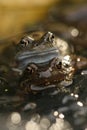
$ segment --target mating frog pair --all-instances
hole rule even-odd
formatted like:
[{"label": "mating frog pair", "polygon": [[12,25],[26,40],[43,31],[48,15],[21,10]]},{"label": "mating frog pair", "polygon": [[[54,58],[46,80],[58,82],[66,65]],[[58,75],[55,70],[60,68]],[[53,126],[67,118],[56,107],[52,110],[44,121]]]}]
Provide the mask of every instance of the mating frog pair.
[{"label": "mating frog pair", "polygon": [[16,56],[17,68],[21,73],[20,80],[20,88],[24,91],[28,93],[30,91],[38,91],[46,89],[51,87],[62,86],[68,86],[73,83],[72,82],[73,75],[76,71],[77,70],[83,68],[87,65],[87,59],[80,56],[76,56],[74,53],[74,49],[73,46],[60,38],[59,38],[52,33],[50,32],[45,33],[43,32],[34,32],[26,36],[25,36],[21,39],[19,44],[18,45],[21,49]]}]

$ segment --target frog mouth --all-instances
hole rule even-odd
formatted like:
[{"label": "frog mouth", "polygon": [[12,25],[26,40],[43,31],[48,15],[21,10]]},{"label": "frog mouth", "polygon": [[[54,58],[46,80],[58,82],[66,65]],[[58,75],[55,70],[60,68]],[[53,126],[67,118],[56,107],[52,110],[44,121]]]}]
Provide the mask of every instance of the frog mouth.
[{"label": "frog mouth", "polygon": [[44,86],[39,86],[31,85],[30,87],[32,91],[39,91],[46,90],[50,88],[55,88],[57,86],[53,84],[50,85]]},{"label": "frog mouth", "polygon": [[37,50],[30,51],[26,51],[19,53],[17,57],[16,56],[18,63],[19,61],[19,68],[21,69],[25,69],[27,65],[32,63],[42,66],[44,64],[50,63],[49,62],[49,61],[56,57],[57,57],[61,56],[59,54],[59,50],[57,48],[51,47],[53,48],[46,49],[42,51],[42,50],[37,51]]}]

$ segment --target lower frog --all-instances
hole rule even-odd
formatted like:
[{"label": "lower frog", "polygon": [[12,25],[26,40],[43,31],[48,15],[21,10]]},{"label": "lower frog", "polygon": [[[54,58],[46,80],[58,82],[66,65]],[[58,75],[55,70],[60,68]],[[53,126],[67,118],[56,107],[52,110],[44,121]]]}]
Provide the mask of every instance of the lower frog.
[{"label": "lower frog", "polygon": [[72,80],[73,76],[76,71],[77,70],[83,68],[87,65],[87,59],[80,56],[76,56],[74,53],[74,47],[70,44],[60,38],[57,37],[57,36],[50,32],[45,33],[43,32],[35,32],[23,37],[18,45],[19,47],[20,45],[20,50],[16,56],[16,60],[17,66],[14,70],[19,72],[21,76],[20,77],[20,89],[24,91],[25,93],[29,93],[31,91],[39,91],[52,87],[63,86],[67,86],[71,84],[72,84]]}]

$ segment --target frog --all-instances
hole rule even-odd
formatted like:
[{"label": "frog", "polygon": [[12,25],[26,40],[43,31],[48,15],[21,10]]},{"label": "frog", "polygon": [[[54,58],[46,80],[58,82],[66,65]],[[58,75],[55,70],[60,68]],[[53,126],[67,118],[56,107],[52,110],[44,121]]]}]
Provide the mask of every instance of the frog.
[{"label": "frog", "polygon": [[17,53],[15,57],[17,66],[16,67],[14,70],[19,72],[20,76],[19,85],[21,90],[25,93],[27,94],[32,91],[35,92],[39,92],[46,89],[53,88],[60,86],[65,86],[63,87],[70,86],[73,82],[73,77],[77,70],[84,68],[87,66],[87,59],[86,57],[78,56],[75,53],[74,46],[63,39],[59,37],[53,33],[49,31],[47,32],[33,32],[27,35],[23,36],[19,42],[18,46],[20,47],[20,51]]}]

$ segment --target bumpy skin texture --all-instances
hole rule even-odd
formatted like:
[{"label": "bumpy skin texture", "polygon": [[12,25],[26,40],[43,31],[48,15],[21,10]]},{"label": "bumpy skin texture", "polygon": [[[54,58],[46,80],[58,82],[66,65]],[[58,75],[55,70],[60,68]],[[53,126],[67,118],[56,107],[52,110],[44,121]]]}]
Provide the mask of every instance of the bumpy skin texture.
[{"label": "bumpy skin texture", "polygon": [[[16,59],[17,63],[18,63],[17,68],[21,73],[20,83],[20,87],[23,91],[27,93],[30,91],[38,91],[46,89],[51,87],[55,87],[59,85],[62,86],[67,86],[71,84],[73,75],[76,69],[81,68],[81,67],[87,65],[87,61],[85,58],[79,57],[73,54],[74,50],[72,46],[65,41],[59,38],[52,33],[50,32],[45,33],[43,32],[36,32],[24,37],[20,40],[19,46],[21,46],[21,51],[16,55]],[[81,64],[81,58],[84,59],[85,63],[84,65]]]}]

